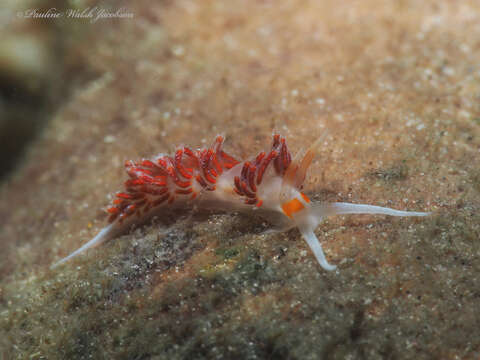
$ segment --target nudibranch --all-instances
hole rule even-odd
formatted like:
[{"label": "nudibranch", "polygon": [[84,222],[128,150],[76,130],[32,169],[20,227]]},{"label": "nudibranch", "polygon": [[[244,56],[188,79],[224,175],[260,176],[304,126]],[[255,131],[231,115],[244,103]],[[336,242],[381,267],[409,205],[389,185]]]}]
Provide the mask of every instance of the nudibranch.
[{"label": "nudibranch", "polygon": [[112,205],[106,210],[109,214],[108,223],[94,238],[66,257],[55,263],[52,268],[57,266],[85,251],[128,230],[133,225],[143,222],[152,216],[174,208],[192,208],[195,204],[198,208],[241,211],[255,211],[282,232],[297,227],[311,249],[321,267],[326,270],[334,270],[336,266],[329,264],[314,231],[325,217],[340,214],[383,214],[393,216],[427,216],[428,212],[410,212],[363,204],[313,202],[301,191],[306,174],[314,155],[314,146],[292,159],[284,137],[274,133],[270,151],[260,153],[251,159],[241,162],[224,151],[222,147],[224,140],[223,136],[217,136],[212,146],[208,148],[193,150],[188,147],[179,147],[172,156],[161,154],[150,159],[144,159],[138,162],[128,161],[124,164],[129,178],[125,183],[125,190],[117,193]]}]

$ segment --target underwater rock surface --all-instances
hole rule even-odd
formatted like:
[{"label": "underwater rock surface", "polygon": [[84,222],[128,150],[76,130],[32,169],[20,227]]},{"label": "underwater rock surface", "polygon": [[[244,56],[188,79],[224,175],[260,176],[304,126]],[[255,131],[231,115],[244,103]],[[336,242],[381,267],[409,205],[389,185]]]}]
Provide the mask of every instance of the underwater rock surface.
[{"label": "underwater rock surface", "polygon": [[[69,52],[84,61],[79,67],[87,76],[70,92],[10,178],[0,185],[0,358],[56,359],[114,358],[119,359],[330,359],[477,358],[480,354],[479,308],[480,300],[480,171],[478,167],[480,144],[479,72],[480,6],[475,2],[293,1],[235,2],[181,0],[172,2],[137,1],[128,8],[135,18],[76,23],[75,30],[86,28],[79,41],[70,45]],[[270,227],[261,219],[238,214],[195,211],[177,212],[155,220],[96,248],[51,272],[49,266],[94,236],[107,222],[104,210],[125,179],[124,161],[173,151],[176,144],[200,146],[222,132],[226,137],[225,149],[241,159],[252,156],[269,144],[273,129],[285,136],[293,153],[311,144],[328,128],[328,133],[307,175],[305,191],[315,201],[346,201],[435,213],[426,219],[353,216],[330,218],[316,230],[330,263],[338,265],[338,271],[323,272],[297,230],[276,234],[263,233]]]}]

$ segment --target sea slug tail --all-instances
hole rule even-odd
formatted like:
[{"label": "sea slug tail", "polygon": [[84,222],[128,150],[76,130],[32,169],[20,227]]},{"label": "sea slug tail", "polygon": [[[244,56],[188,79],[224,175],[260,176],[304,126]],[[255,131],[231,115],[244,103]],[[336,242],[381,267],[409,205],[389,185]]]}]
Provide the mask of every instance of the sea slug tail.
[{"label": "sea slug tail", "polygon": [[62,259],[51,265],[50,269],[53,269],[66,262],[89,249],[98,245],[111,238],[115,229],[116,229],[115,222],[107,226],[100,231],[95,237],[73,252],[67,256]]}]

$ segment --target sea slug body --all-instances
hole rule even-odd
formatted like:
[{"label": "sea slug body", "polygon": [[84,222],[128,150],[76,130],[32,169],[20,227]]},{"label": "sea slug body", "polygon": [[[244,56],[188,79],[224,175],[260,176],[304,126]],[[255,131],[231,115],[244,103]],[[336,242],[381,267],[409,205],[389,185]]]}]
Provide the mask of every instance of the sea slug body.
[{"label": "sea slug body", "polygon": [[200,208],[242,211],[255,211],[283,231],[297,227],[310,247],[320,265],[326,270],[333,270],[337,267],[328,263],[314,231],[325,217],[338,214],[382,214],[394,216],[425,216],[431,214],[426,212],[410,212],[363,204],[338,203],[313,203],[301,190],[306,174],[314,155],[313,146],[303,154],[299,154],[293,160],[284,138],[275,133],[271,149],[243,162],[237,160],[222,149],[224,138],[218,135],[212,146],[205,149],[193,150],[187,147],[179,147],[172,156],[162,154],[150,159],[144,159],[138,162],[128,161],[124,164],[129,178],[125,183],[125,190],[116,194],[112,206],[107,209],[109,224],[92,239],[74,252],[52,265],[52,269],[89,249],[126,231],[133,225],[142,222],[154,215],[173,208],[189,208],[194,203]]}]

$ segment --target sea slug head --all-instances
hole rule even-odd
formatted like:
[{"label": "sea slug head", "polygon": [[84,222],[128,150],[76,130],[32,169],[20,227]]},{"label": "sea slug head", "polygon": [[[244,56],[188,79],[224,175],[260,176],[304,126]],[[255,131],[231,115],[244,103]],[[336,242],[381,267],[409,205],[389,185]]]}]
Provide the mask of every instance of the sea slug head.
[{"label": "sea slug head", "polygon": [[323,252],[322,247],[314,231],[323,218],[322,213],[318,211],[317,206],[313,204],[308,197],[300,190],[302,190],[307,171],[311,164],[315,154],[314,150],[318,143],[325,137],[321,136],[305,153],[300,152],[290,163],[283,176],[281,183],[281,189],[279,192],[279,201],[282,214],[289,219],[293,226],[297,227],[308,244],[321,267],[329,271],[335,270],[336,266],[329,264]]},{"label": "sea slug head", "polygon": [[268,155],[265,154],[259,164],[272,163],[273,166],[258,166],[262,181],[257,186],[256,194],[259,200],[261,208],[272,212],[274,217],[279,217],[278,222],[282,223],[282,228],[290,228],[298,226],[299,221],[307,220],[312,223],[313,219],[308,219],[311,212],[311,203],[309,197],[302,192],[303,185],[307,171],[312,162],[314,155],[314,150],[319,141],[315,142],[307,151],[301,151],[292,159],[285,143],[285,139],[278,135],[274,135],[272,150]]},{"label": "sea slug head", "polygon": [[303,185],[307,171],[313,159],[314,155],[313,148],[309,148],[304,154],[301,151],[292,161],[285,172],[281,184],[281,189],[279,193],[279,200],[282,211],[284,215],[296,223],[300,221],[312,221],[312,219],[308,219],[311,207],[311,202],[307,195],[302,192]]},{"label": "sea slug head", "polygon": [[328,203],[322,202],[312,203],[308,197],[302,192],[303,183],[305,179],[306,173],[314,157],[314,149],[323,136],[313,144],[304,154],[301,151],[291,162],[286,169],[280,182],[278,193],[278,205],[277,210],[283,214],[283,218],[289,220],[290,227],[297,227],[311,249],[321,267],[328,271],[335,270],[336,266],[329,264],[323,252],[322,247],[314,232],[316,228],[326,216],[346,214],[380,214],[392,216],[427,216],[431,213],[425,212],[404,211],[366,204],[355,204],[338,202],[334,203]]}]

